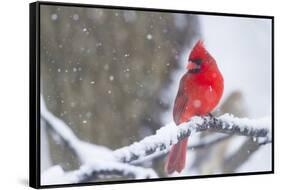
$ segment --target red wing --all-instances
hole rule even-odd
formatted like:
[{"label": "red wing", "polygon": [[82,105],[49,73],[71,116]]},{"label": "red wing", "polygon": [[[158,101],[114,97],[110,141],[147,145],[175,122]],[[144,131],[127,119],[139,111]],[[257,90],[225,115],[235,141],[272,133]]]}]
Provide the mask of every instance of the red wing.
[{"label": "red wing", "polygon": [[188,102],[188,98],[186,94],[185,92],[184,94],[184,88],[180,83],[180,87],[176,97],[174,105],[173,114],[174,121],[178,126],[181,122],[181,118],[186,110],[186,107]]}]

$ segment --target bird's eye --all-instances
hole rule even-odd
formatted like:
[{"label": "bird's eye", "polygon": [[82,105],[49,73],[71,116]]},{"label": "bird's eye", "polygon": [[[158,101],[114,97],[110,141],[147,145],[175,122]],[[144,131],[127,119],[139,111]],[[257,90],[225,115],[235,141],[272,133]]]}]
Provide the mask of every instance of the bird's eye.
[{"label": "bird's eye", "polygon": [[201,65],[202,63],[202,59],[198,58],[190,60],[197,65]]},{"label": "bird's eye", "polygon": [[194,69],[188,70],[188,74],[189,73],[195,74],[200,72],[200,68],[196,68]]}]

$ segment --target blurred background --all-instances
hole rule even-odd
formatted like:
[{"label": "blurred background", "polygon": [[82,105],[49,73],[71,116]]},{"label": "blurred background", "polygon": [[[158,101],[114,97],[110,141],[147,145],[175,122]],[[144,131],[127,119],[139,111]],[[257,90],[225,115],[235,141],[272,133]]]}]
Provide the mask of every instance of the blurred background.
[{"label": "blurred background", "polygon": [[[130,144],[152,134],[166,123],[172,121],[172,113],[173,103],[178,87],[179,80],[186,71],[185,66],[190,49],[198,39],[203,39],[207,48],[216,60],[225,80],[225,91],[220,104],[213,114],[218,115],[225,113],[232,113],[238,117],[260,118],[271,114],[271,21],[264,19],[212,16],[200,16],[186,14],[86,8],[55,6],[49,6],[43,5],[41,9],[41,50],[40,54],[41,62],[41,92],[50,111],[65,122],[81,140],[107,147],[113,150]],[[174,175],[202,175],[218,173],[249,172],[254,171],[266,171],[271,169],[271,144],[260,146],[252,139],[241,137],[231,137],[210,146],[204,148],[188,150],[187,166],[184,172]],[[80,164],[69,148],[59,142],[48,128],[42,127],[41,132],[41,172],[53,165],[61,165],[65,171],[78,168]],[[145,164],[145,166],[154,168],[161,178],[167,175],[163,171],[165,157],[161,157]],[[212,135],[205,132],[192,136],[189,144],[195,144]]]}]

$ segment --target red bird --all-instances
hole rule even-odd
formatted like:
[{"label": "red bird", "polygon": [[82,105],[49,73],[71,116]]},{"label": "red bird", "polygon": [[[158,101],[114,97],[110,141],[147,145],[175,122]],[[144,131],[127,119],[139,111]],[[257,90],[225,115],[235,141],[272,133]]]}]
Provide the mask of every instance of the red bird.
[{"label": "red bird", "polygon": [[[196,115],[198,116],[202,116],[210,113],[219,102],[223,93],[224,86],[224,82],[222,74],[220,72],[215,60],[209,53],[205,48],[203,43],[200,39],[194,47],[191,52],[188,60],[187,71],[181,79],[178,92],[174,103],[173,116],[174,122],[178,125],[184,122],[186,122],[192,117]],[[169,174],[173,173],[174,171],[181,172],[185,166],[186,154],[188,138],[181,141],[172,147],[167,160],[165,167],[166,172]]]}]

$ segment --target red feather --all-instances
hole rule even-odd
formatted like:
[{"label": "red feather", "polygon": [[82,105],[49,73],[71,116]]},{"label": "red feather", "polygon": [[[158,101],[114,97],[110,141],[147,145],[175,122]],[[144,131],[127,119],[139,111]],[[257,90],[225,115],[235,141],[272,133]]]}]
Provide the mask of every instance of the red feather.
[{"label": "red feather", "polygon": [[[186,122],[192,117],[196,115],[205,115],[212,111],[216,106],[219,102],[223,93],[224,85],[223,77],[218,68],[215,60],[207,51],[204,46],[201,40],[196,43],[189,56],[189,61],[187,67],[189,70],[185,73],[180,82],[179,88],[174,104],[173,114],[174,122],[178,125],[184,122]],[[187,138],[173,146],[168,156],[167,162],[165,167],[168,174],[175,172],[173,171],[181,172],[185,166],[187,143],[188,139]]]}]

